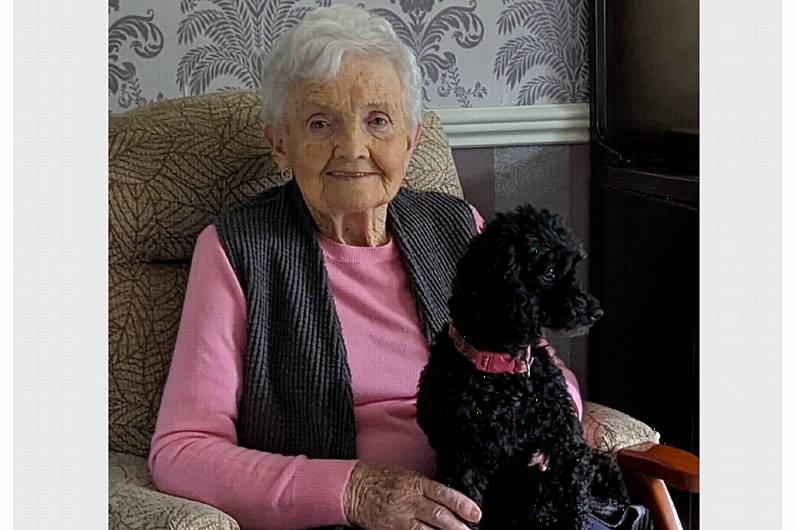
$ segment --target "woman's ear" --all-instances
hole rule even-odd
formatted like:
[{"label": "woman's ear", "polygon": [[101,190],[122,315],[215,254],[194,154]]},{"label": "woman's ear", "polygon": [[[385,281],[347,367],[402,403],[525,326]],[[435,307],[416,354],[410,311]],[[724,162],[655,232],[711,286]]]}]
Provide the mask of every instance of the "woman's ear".
[{"label": "woman's ear", "polygon": [[406,158],[406,162],[404,170],[405,172],[407,170],[411,159],[420,139],[422,131],[422,123],[420,122],[409,130],[407,140],[407,151],[408,155]]},{"label": "woman's ear", "polygon": [[281,127],[275,127],[271,124],[266,124],[263,129],[264,138],[266,143],[271,149],[271,155],[281,170],[290,166],[290,165],[285,146],[285,138],[283,130]]},{"label": "woman's ear", "polygon": [[412,139],[410,148],[412,149],[412,154],[420,140],[423,125],[421,121],[411,130]]}]

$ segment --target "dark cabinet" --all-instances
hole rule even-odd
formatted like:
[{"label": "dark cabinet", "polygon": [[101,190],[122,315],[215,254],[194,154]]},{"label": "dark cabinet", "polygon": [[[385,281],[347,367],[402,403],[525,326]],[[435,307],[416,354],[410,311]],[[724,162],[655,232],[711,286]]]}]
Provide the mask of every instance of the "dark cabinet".
[{"label": "dark cabinet", "polygon": [[[698,195],[699,139],[699,6],[698,0],[593,0],[590,4],[591,140],[592,165],[591,186],[590,288],[601,302],[606,314],[590,331],[588,350],[588,398],[626,412],[659,430],[662,442],[699,454],[699,303],[699,199]],[[670,490],[686,530],[698,530],[698,497]]]},{"label": "dark cabinet", "polygon": [[[661,433],[661,442],[698,453],[698,326],[699,266],[698,181],[693,178],[634,168],[620,168],[596,164],[593,169],[591,199],[592,211],[591,226],[590,281],[592,291],[601,302],[606,315],[591,329],[589,343],[589,399],[621,410],[646,422]],[[697,497],[671,491],[685,527],[691,530],[697,529]]]}]

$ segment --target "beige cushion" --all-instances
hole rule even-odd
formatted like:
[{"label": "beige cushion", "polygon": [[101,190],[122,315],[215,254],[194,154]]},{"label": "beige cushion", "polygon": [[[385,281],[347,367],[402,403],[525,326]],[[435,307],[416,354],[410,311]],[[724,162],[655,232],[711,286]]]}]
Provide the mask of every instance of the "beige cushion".
[{"label": "beige cushion", "polygon": [[[111,449],[141,456],[147,455],[179,323],[190,258],[196,237],[222,207],[239,202],[283,181],[263,141],[259,96],[251,91],[228,91],[164,102],[109,117],[109,444]],[[424,131],[407,173],[405,185],[416,189],[437,190],[463,196],[449,146],[437,115],[427,112],[424,118]]]},{"label": "beige cushion", "polygon": [[239,530],[239,526],[235,520],[223,512],[205,504],[157,492],[154,488],[147,467],[146,458],[110,451],[109,456],[109,530],[147,529],[202,530]]},{"label": "beige cushion", "polygon": [[659,443],[660,437],[659,433],[644,423],[614,409],[591,402],[585,401],[583,405],[583,417],[582,421],[584,436],[586,440],[591,446],[600,451],[612,453],[633,445],[646,442]]}]

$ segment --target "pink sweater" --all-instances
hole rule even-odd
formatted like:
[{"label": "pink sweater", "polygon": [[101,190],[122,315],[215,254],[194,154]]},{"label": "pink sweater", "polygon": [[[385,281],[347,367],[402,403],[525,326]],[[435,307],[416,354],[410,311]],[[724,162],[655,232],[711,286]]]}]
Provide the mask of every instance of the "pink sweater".
[{"label": "pink sweater", "polygon": [[[235,425],[242,386],[242,352],[246,349],[246,300],[221,245],[215,227],[210,225],[199,235],[194,252],[174,355],[164,390],[148,463],[155,484],[160,491],[213,505],[235,518],[244,530],[298,529],[347,523],[343,508],[343,496],[351,470],[358,460],[329,460],[267,453],[238,446]],[[416,420],[415,397],[419,374],[429,356],[409,287],[409,278],[394,242],[375,248],[346,246],[320,236],[320,242],[348,356],[352,380],[358,458],[365,461],[408,468],[433,477],[436,458]],[[556,355],[555,361],[563,371],[580,417],[582,408],[577,379]],[[473,209],[480,230],[484,221]]]}]

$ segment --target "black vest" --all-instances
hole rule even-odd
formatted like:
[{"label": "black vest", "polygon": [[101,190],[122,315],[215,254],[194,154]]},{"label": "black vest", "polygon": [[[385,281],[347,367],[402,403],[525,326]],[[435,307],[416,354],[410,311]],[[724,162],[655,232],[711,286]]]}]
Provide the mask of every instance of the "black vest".
[{"label": "black vest", "polygon": [[[286,455],[302,454],[311,458],[356,459],[355,427],[351,380],[345,347],[314,223],[297,185],[292,181],[285,185],[265,191],[242,205],[222,212],[215,223],[222,245],[239,281],[247,303],[248,338],[243,360],[243,388],[236,427],[240,446]],[[428,344],[449,319],[447,304],[457,261],[464,253],[475,229],[472,212],[463,200],[438,192],[416,192],[403,187],[388,206],[387,227],[400,251],[409,275],[420,321]]]}]

